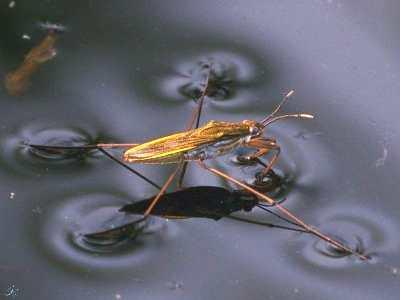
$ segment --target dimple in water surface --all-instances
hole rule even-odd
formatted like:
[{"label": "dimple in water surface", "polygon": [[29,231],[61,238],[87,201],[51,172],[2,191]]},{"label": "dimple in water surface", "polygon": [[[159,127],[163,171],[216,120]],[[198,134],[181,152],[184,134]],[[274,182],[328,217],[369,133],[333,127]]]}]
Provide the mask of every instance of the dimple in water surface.
[{"label": "dimple in water surface", "polygon": [[63,146],[77,146],[81,145],[94,144],[96,139],[82,129],[76,128],[48,128],[31,124],[33,125],[21,129],[16,135],[5,137],[2,141],[2,155],[0,159],[11,169],[20,173],[33,174],[56,166],[66,168],[73,166],[73,164],[79,162],[82,164],[92,162],[101,155],[95,151],[58,150],[54,149],[53,150],[39,149],[32,148],[28,144]]},{"label": "dimple in water surface", "polygon": [[109,268],[117,270],[132,267],[136,264],[143,264],[155,250],[151,245],[154,240],[160,239],[158,235],[168,236],[173,228],[167,228],[162,219],[150,219],[136,225],[134,230],[122,240],[107,240],[91,242],[83,236],[88,233],[114,228],[141,217],[117,212],[124,202],[125,204],[129,199],[109,193],[90,193],[65,198],[57,204],[49,204],[41,215],[40,228],[40,241],[48,255],[61,267],[65,265],[73,264],[77,268],[83,270],[87,267],[105,269]]},{"label": "dimple in water surface", "polygon": [[230,53],[216,52],[194,58],[190,61],[183,62],[177,65],[175,74],[170,74],[162,83],[162,89],[166,95],[177,100],[181,99],[183,95],[184,99],[197,100],[203,92],[207,78],[209,82],[206,94],[212,103],[234,99],[240,89],[244,89],[251,81],[254,77],[254,66],[245,58],[235,54]]}]

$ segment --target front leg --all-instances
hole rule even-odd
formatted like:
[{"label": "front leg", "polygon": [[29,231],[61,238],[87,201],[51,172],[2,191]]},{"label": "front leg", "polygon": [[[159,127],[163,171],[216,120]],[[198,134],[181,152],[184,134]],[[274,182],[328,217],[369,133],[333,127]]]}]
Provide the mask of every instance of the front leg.
[{"label": "front leg", "polygon": [[271,151],[275,152],[271,159],[264,169],[259,175],[257,179],[258,181],[263,179],[272,169],[273,166],[276,162],[280,154],[280,146],[276,142],[275,138],[265,138],[261,137],[261,138],[252,139],[245,145],[251,147],[258,149],[256,152],[246,157],[246,159],[250,161],[252,160],[256,160],[261,157],[266,155]]}]

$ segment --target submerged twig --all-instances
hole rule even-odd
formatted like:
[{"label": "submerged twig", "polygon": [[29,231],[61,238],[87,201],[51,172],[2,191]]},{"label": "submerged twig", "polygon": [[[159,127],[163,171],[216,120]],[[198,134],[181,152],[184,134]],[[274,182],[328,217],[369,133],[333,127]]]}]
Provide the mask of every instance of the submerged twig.
[{"label": "submerged twig", "polygon": [[55,48],[55,44],[59,35],[56,32],[52,30],[47,35],[37,46],[31,49],[19,67],[15,70],[7,74],[5,81],[5,86],[8,93],[12,96],[16,96],[21,95],[27,90],[30,85],[32,75],[37,71],[42,64],[52,59],[56,56],[57,52]]}]

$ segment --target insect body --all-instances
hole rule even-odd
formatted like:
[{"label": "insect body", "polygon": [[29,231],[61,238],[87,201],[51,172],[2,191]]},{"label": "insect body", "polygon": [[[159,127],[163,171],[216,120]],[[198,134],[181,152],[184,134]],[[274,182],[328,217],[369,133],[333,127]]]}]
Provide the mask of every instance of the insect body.
[{"label": "insect body", "polygon": [[174,134],[147,142],[131,148],[124,153],[124,160],[130,163],[160,164],[171,163],[177,163],[183,161],[189,161],[212,158],[225,154],[238,146],[243,144],[252,138],[251,130],[256,125],[255,121],[246,121],[237,123],[210,121],[203,126],[199,128]]},{"label": "insect body", "polygon": [[200,128],[173,134],[143,143],[135,146],[125,151],[123,156],[124,160],[130,163],[158,164],[177,163],[184,161],[192,161],[210,159],[227,153],[239,146],[248,146],[260,149],[251,157],[254,158],[264,155],[271,150],[275,150],[279,153],[279,147],[276,143],[275,139],[261,137],[263,131],[266,126],[279,119],[292,117],[301,118],[314,118],[309,114],[291,114],[274,117],[275,111],[261,122],[249,120],[245,120],[241,122],[232,122],[210,121]]},{"label": "insect body", "polygon": [[179,163],[190,161],[203,161],[207,159],[211,159],[227,153],[240,146],[245,146],[256,148],[256,152],[246,158],[250,160],[263,156],[273,150],[275,153],[269,164],[260,175],[264,176],[268,173],[277,159],[280,152],[280,148],[274,138],[266,138],[261,136],[266,127],[270,124],[278,120],[285,118],[313,118],[311,114],[300,113],[275,116],[284,102],[294,91],[290,91],[272,113],[265,118],[260,122],[252,120],[246,120],[239,122],[210,121],[203,126],[198,128],[169,135],[137,145],[125,151],[123,157],[126,162],[133,163],[156,164]]}]

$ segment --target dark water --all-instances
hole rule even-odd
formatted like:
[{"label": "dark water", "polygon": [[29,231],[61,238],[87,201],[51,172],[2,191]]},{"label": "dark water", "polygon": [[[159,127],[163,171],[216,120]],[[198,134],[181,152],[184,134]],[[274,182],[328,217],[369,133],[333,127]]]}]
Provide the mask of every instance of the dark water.
[{"label": "dark water", "polygon": [[[1,88],[0,132],[1,194],[0,242],[0,298],[9,299],[336,299],[397,299],[400,291],[400,242],[399,170],[398,101],[400,76],[398,26],[399,3],[392,1],[350,3],[333,0],[302,3],[291,1],[201,1],[59,1],[16,1],[13,8],[4,0],[0,2],[0,70],[2,78],[20,63],[24,55],[44,37],[44,31],[36,24],[48,21],[64,25],[67,29],[57,43],[58,55],[33,75],[31,88],[21,97],[11,97]],[[48,143],[139,142],[184,128],[195,104],[190,98],[197,94],[202,63],[211,61],[220,79],[212,97],[207,98],[202,120],[225,120],[260,119],[272,109],[285,91],[293,88],[297,92],[284,109],[288,112],[304,111],[316,114],[316,119],[309,121],[288,120],[269,127],[266,134],[277,138],[283,150],[277,169],[289,178],[287,206],[313,225],[371,256],[371,261],[363,262],[338,252],[311,236],[227,220],[218,221],[197,219],[176,221],[154,218],[135,240],[116,247],[95,248],[85,246],[79,239],[80,234],[107,226],[107,222],[124,222],[128,220],[116,212],[120,206],[133,200],[148,197],[156,192],[153,188],[98,154],[67,157],[28,151],[23,142]],[[185,185],[225,185],[221,180],[192,165]],[[256,170],[233,165],[230,157],[223,157],[213,164],[243,180]],[[160,184],[171,171],[171,167],[138,166],[147,175]],[[259,210],[247,216],[264,220],[273,220]]]}]

